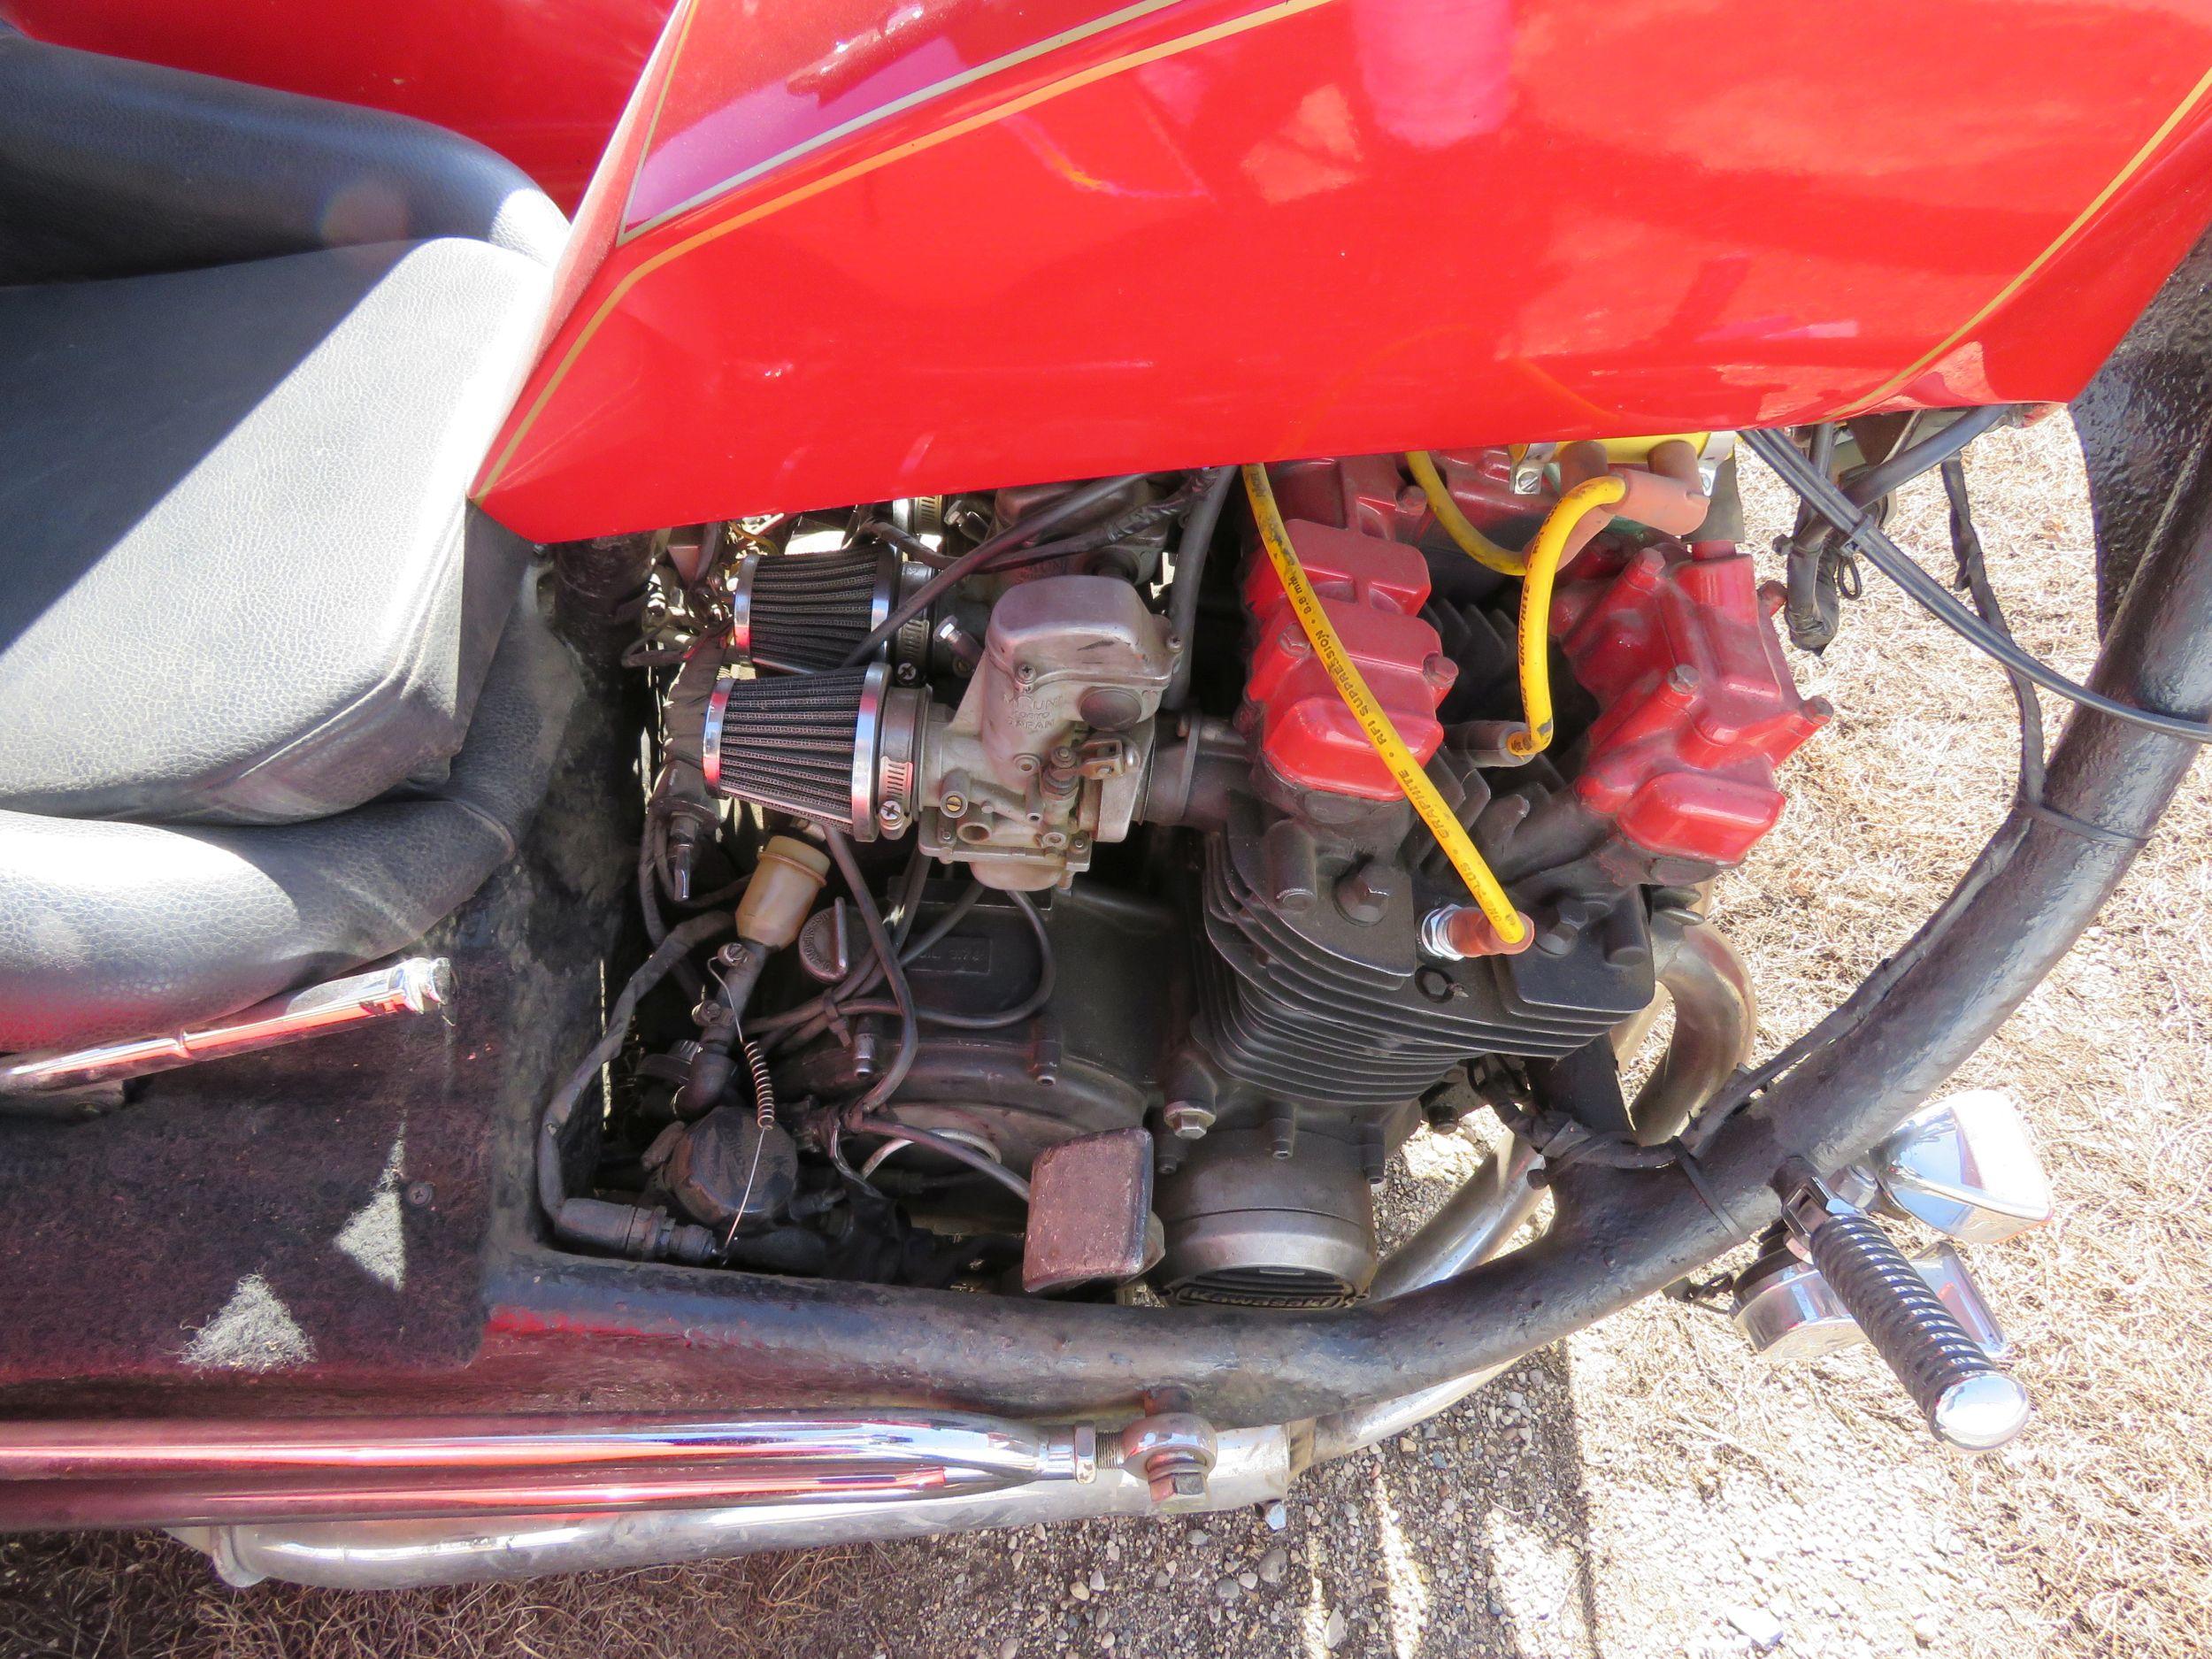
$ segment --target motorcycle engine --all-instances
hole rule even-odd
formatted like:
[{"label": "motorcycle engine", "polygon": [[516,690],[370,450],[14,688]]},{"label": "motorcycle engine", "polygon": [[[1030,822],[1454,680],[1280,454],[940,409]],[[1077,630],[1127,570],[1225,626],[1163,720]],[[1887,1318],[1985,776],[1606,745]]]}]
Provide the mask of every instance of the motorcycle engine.
[{"label": "motorcycle engine", "polygon": [[[1378,1266],[1372,1189],[1430,1099],[1469,1066],[1561,1064],[1654,1000],[1654,929],[1681,925],[1699,884],[1740,860],[1783,810],[1773,771],[1827,716],[1793,688],[1747,557],[1723,537],[1682,541],[1619,520],[1561,572],[1550,616],[1558,732],[1545,754],[1516,763],[1497,739],[1519,710],[1514,621],[1521,588],[1459,552],[1392,456],[1309,461],[1271,470],[1295,550],[1348,657],[1534,930],[1520,953],[1462,956],[1424,924],[1468,893],[1352,715],[1244,519],[1225,517],[1194,608],[1170,606],[1173,582],[1197,579],[1198,548],[1165,565],[1167,485],[1135,486],[1051,534],[1093,533],[1081,552],[956,583],[852,666],[841,665],[955,549],[1064,500],[1072,487],[926,503],[928,561],[856,537],[820,551],[762,544],[728,578],[732,624],[712,673],[680,675],[664,715],[673,752],[695,754],[706,794],[839,829],[864,847],[908,945],[919,1047],[882,1114],[936,1141],[877,1145],[858,1170],[939,1232],[985,1225],[1004,1194],[943,1153],[947,1140],[1030,1183],[1032,1206],[1070,1201],[1045,1172],[1056,1148],[1141,1131],[1156,1227],[1143,1271],[1171,1302],[1306,1308],[1356,1300]],[[879,998],[780,1031],[772,1080],[786,1110],[852,1099],[884,1073],[900,1030]],[[1552,503],[1500,449],[1439,457],[1454,502],[1502,540],[1526,539]],[[794,983],[763,982],[767,1018],[849,978],[861,930],[841,898],[817,909],[800,936]]]}]

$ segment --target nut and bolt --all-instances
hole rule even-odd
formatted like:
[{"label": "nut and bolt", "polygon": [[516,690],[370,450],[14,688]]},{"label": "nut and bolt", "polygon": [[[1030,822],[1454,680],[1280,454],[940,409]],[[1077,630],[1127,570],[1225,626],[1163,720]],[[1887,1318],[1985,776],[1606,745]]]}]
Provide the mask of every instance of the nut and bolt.
[{"label": "nut and bolt", "polygon": [[1139,1419],[1122,1431],[1121,1446],[1124,1464],[1142,1471],[1155,1504],[1171,1512],[1199,1507],[1207,1496],[1208,1478],[1217,1456],[1216,1435],[1210,1423],[1188,1412],[1164,1412]]}]

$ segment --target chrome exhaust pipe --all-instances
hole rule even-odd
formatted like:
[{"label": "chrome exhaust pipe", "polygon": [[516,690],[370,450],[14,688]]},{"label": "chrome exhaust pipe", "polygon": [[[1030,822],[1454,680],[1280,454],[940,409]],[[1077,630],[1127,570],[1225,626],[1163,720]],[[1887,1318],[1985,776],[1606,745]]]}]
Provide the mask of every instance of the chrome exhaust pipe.
[{"label": "chrome exhaust pipe", "polygon": [[1087,1482],[1097,1472],[1097,1434],[1089,1425],[1049,1428],[953,1413],[880,1413],[814,1418],[756,1415],[696,1422],[626,1419],[424,1419],[365,1425],[348,1418],[262,1424],[93,1420],[0,1425],[0,1515],[11,1527],[31,1529],[214,1525],[234,1521],[429,1520],[477,1516],[645,1510],[710,1504],[858,1504],[926,1495],[988,1493],[1033,1482]]},{"label": "chrome exhaust pipe", "polygon": [[[1161,1511],[1147,1471],[1122,1459],[1119,1440],[1086,1425],[1051,1430],[971,1416],[915,1413],[820,1419],[754,1417],[706,1425],[577,1423],[517,1434],[511,1425],[439,1424],[367,1439],[344,1424],[211,1432],[183,1425],[68,1425],[0,1427],[0,1511],[15,1525],[164,1525],[210,1555],[224,1579],[241,1587],[268,1578],[344,1590],[391,1589],[701,1561],[764,1551],[910,1539],[947,1532]],[[1709,923],[1691,928],[1660,969],[1677,1010],[1671,1048],[1637,1102],[1635,1122],[1671,1133],[1749,1053],[1756,1007],[1742,963]],[[1202,1497],[1175,1502],[1178,1512],[1220,1510],[1281,1500],[1304,1468],[1395,1436],[1455,1404],[1505,1369],[1500,1365],[1318,1421],[1220,1432]],[[1494,1153],[1434,1218],[1381,1265],[1371,1295],[1386,1299],[1443,1280],[1501,1253],[1537,1207],[1535,1151],[1517,1141]],[[426,1470],[455,1473],[439,1508],[405,1516],[365,1506],[272,1509],[268,1493],[231,1501],[247,1477],[304,1479],[288,1495],[296,1506],[318,1491],[334,1507],[346,1493],[395,1501],[359,1475],[396,1471],[422,1495]],[[98,1496],[97,1519],[19,1520],[19,1491],[47,1484]],[[96,1475],[154,1485],[180,1478],[213,1509],[197,1525],[141,1491],[91,1493]],[[534,1494],[529,1504],[495,1494]]]},{"label": "chrome exhaust pipe", "polygon": [[[550,1512],[534,1517],[488,1515],[470,1523],[449,1518],[293,1521],[173,1528],[178,1538],[209,1555],[226,1582],[242,1587],[269,1578],[341,1590],[384,1590],[703,1561],[764,1551],[903,1540],[956,1532],[1155,1512],[1157,1507],[1143,1470],[1113,1460],[1111,1438],[1088,1478],[1045,1477],[995,1488],[879,1494],[860,1503],[834,1493],[703,1508]],[[1184,1512],[1253,1506],[1286,1497],[1292,1479],[1291,1445],[1283,1428],[1221,1432],[1204,1499],[1178,1509]]]}]

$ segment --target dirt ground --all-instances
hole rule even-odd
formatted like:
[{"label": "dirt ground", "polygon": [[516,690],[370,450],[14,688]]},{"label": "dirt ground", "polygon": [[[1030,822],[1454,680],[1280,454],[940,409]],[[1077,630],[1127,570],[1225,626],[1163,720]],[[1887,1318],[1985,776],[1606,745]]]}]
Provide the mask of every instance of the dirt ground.
[{"label": "dirt ground", "polygon": [[[2053,1226],[1969,1255],[2016,1344],[2039,1417],[2013,1448],[1976,1462],[1938,1452],[1864,1349],[1787,1371],[1755,1360],[1724,1320],[1671,1304],[1648,1303],[1532,1358],[1425,1430],[1306,1478],[1278,1534],[1256,1513],[1098,1525],[386,1598],[217,1585],[202,1560],[161,1537],[15,1540],[0,1548],[0,1654],[261,1655],[804,1655],[808,1659],[1010,1659],[1025,1655],[1516,1655],[1536,1659],[1744,1654],[1770,1640],[1788,1655],[2199,1655],[2212,1650],[2212,1119],[2205,1079],[2212,1056],[2212,777],[2200,766],[2125,887],[2075,953],[1958,1078],[2013,1090],[2037,1125],[2062,1208]],[[1792,811],[1746,869],[1720,884],[1716,914],[1755,970],[1765,1052],[1809,1025],[1931,908],[1999,818],[2012,784],[2012,709],[2000,677],[1874,577],[1824,661],[1793,660],[1839,715],[1788,768]],[[2024,644],[2079,674],[2093,657],[2091,535],[2078,455],[2062,419],[1978,444],[1970,468],[1993,574]],[[1423,1141],[1394,1179],[1389,1202],[1402,1226],[1468,1166],[1463,1148]],[[1948,565],[1938,489],[1910,490],[1893,527],[1935,569]],[[1780,488],[1756,469],[1747,483],[1755,543],[1785,526]]]}]

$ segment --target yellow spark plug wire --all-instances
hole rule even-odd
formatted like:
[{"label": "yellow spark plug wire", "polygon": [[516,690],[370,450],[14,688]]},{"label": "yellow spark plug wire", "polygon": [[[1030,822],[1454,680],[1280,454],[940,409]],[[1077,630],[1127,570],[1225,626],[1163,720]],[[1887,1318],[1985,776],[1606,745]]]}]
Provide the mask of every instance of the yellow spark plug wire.
[{"label": "yellow spark plug wire", "polygon": [[1525,575],[1527,566],[1524,556],[1494,543],[1469,521],[1449,492],[1429,450],[1405,451],[1404,459],[1438,521],[1458,547],[1482,565],[1500,574],[1516,578]]},{"label": "yellow spark plug wire", "polygon": [[1386,767],[1459,874],[1489,927],[1509,949],[1521,947],[1531,937],[1528,919],[1520,914],[1465,831],[1399,735],[1348,655],[1294,551],[1263,466],[1248,464],[1242,468],[1243,479],[1264,550],[1315,654]]},{"label": "yellow spark plug wire", "polygon": [[1610,473],[1589,480],[1569,489],[1547,517],[1529,549],[1518,614],[1517,666],[1524,706],[1525,730],[1507,737],[1507,752],[1524,761],[1542,752],[1551,742],[1555,723],[1548,672],[1549,613],[1555,577],[1575,530],[1588,513],[1604,511],[1628,494],[1624,480]]}]

